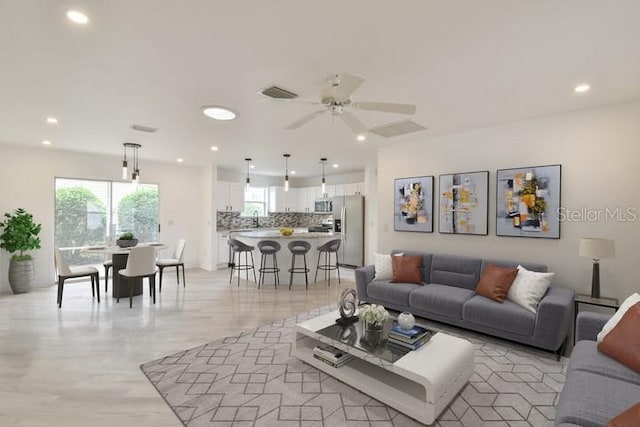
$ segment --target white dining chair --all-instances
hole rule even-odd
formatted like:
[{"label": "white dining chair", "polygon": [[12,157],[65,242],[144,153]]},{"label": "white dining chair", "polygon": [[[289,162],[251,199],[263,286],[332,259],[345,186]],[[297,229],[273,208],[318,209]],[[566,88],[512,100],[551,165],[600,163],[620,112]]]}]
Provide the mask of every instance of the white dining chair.
[{"label": "white dining chair", "polygon": [[[113,266],[113,262],[110,258],[109,260],[104,260],[103,265],[105,272],[105,294],[108,290],[108,287],[109,271]],[[112,281],[113,283],[113,278]]]},{"label": "white dining chair", "polygon": [[[153,298],[154,305],[156,301],[155,284],[155,275],[157,270],[155,264],[156,252],[156,248],[151,246],[131,247],[128,257],[125,269],[119,270],[118,274],[128,279],[141,278],[141,279],[148,278],[150,289],[150,293]],[[133,280],[128,280],[129,284],[129,289],[130,309],[132,306]],[[116,287],[117,302],[119,302],[119,296],[120,294],[119,287],[122,280],[116,280]]]},{"label": "white dining chair", "polygon": [[182,268],[183,287],[187,286],[186,285],[185,272],[183,259],[185,246],[186,246],[186,239],[180,239],[176,247],[172,258],[163,259],[159,259],[156,261],[156,265],[159,269],[160,282],[159,283],[159,291],[161,292],[162,289],[163,273],[164,268],[171,267],[176,267],[177,283],[180,284],[180,268]]},{"label": "white dining chair", "polygon": [[92,292],[93,297],[97,296],[98,303],[100,303],[99,286],[99,272],[96,268],[89,266],[69,266],[59,248],[54,248],[54,263],[58,279],[58,283],[57,304],[61,309],[64,286],[65,279],[89,276],[91,280]]}]

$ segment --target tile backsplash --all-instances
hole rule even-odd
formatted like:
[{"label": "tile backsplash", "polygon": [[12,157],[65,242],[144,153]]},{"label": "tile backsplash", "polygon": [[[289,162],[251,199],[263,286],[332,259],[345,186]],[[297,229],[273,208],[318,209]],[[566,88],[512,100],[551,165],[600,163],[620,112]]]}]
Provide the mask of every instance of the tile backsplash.
[{"label": "tile backsplash", "polygon": [[[299,227],[320,226],[323,220],[332,217],[332,214],[300,213],[302,212],[278,212],[274,213],[269,213],[267,217],[259,217],[259,227],[264,228],[293,227]],[[241,217],[239,212],[217,211],[217,231],[234,229],[251,228],[255,227],[253,217]]]}]

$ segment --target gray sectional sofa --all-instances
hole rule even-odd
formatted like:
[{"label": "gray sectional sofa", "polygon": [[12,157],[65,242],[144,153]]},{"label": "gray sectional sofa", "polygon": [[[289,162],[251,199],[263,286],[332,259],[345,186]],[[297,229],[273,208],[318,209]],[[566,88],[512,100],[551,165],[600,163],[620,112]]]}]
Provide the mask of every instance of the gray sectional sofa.
[{"label": "gray sectional sofa", "polygon": [[577,316],[576,331],[576,344],[573,350],[567,371],[566,381],[556,410],[556,425],[564,427],[575,426],[591,427],[604,426],[614,417],[640,401],[640,374],[630,369],[613,359],[600,353],[597,349],[596,337],[610,316],[598,313],[582,312]]},{"label": "gray sectional sofa", "polygon": [[574,291],[569,288],[552,284],[541,301],[535,314],[508,300],[500,303],[476,294],[474,291],[485,266],[492,263],[504,267],[515,267],[519,264],[531,271],[546,272],[546,266],[538,264],[493,260],[486,260],[478,258],[395,250],[391,253],[401,252],[406,256],[422,255],[422,280],[427,286],[407,283],[392,283],[388,280],[374,280],[375,268],[372,264],[355,270],[358,297],[361,302],[380,304],[394,310],[411,312],[417,316],[465,328],[547,350],[554,351],[559,355],[563,349],[572,318]]}]

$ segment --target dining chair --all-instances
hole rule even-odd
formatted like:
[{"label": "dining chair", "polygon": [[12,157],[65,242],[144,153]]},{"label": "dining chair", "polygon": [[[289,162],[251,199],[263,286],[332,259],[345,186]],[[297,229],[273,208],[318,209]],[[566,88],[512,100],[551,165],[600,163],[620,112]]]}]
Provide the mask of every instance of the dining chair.
[{"label": "dining chair", "polygon": [[113,266],[113,262],[110,258],[109,260],[104,260],[103,265],[105,272],[105,294],[108,290],[108,287],[107,289],[109,276],[109,271]]},{"label": "dining chair", "polygon": [[[131,247],[128,257],[125,269],[119,270],[118,274],[124,278],[130,279],[139,278],[141,279],[148,278],[150,289],[150,293],[153,298],[154,305],[156,301],[155,284],[155,275],[157,270],[155,264],[156,252],[156,248],[152,246]],[[132,308],[133,280],[128,280],[129,288],[129,292],[130,308]],[[119,288],[122,280],[116,280],[116,288],[117,302],[119,302],[120,296]]]},{"label": "dining chair", "polygon": [[161,292],[162,289],[163,273],[164,268],[171,267],[176,267],[177,283],[180,284],[180,268],[182,268],[183,287],[187,286],[186,285],[185,272],[183,259],[185,246],[186,244],[186,239],[180,239],[176,247],[172,258],[160,259],[156,260],[156,265],[159,269],[159,275],[160,279],[159,284],[159,291]]},{"label": "dining chair", "polygon": [[100,303],[99,286],[99,272],[96,268],[89,266],[69,266],[59,249],[55,247],[54,252],[54,263],[58,279],[57,305],[61,308],[65,279],[89,276],[91,280],[92,292],[94,299],[97,293],[97,302]]}]

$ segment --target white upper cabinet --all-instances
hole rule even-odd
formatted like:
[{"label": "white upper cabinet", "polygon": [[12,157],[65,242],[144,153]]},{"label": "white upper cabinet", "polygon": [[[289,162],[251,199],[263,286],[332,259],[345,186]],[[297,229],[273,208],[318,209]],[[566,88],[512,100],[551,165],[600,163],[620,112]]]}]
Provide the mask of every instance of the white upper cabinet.
[{"label": "white upper cabinet", "polygon": [[299,193],[297,188],[289,187],[289,191],[285,192],[283,186],[269,187],[270,207],[270,212],[297,212],[299,209]]},{"label": "white upper cabinet", "polygon": [[217,181],[214,190],[215,190],[214,197],[217,211],[242,211],[244,208],[244,185],[241,183]]}]

